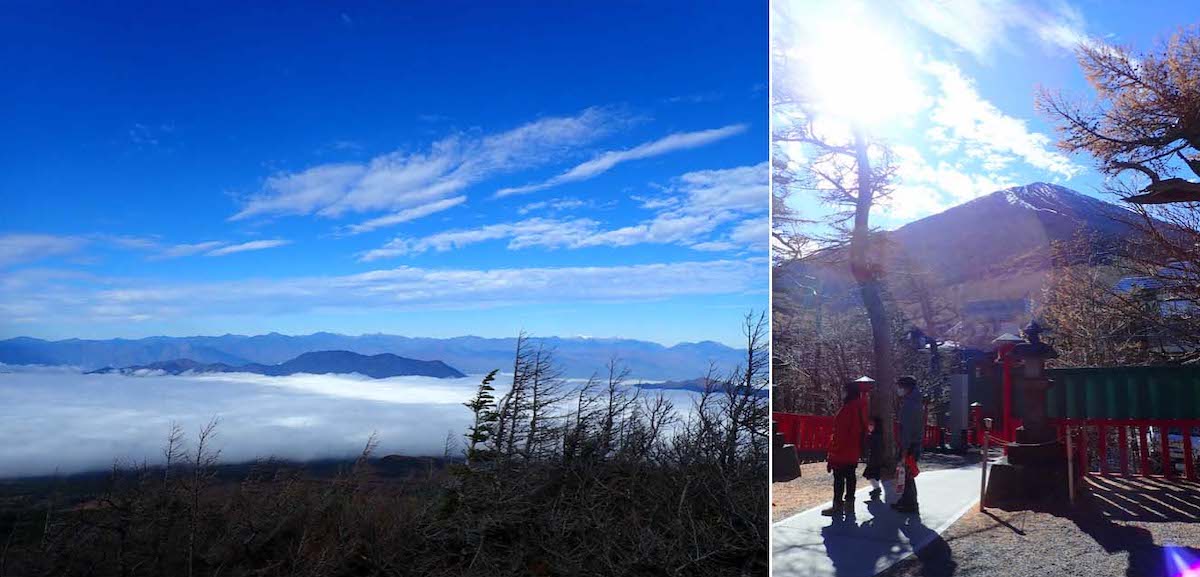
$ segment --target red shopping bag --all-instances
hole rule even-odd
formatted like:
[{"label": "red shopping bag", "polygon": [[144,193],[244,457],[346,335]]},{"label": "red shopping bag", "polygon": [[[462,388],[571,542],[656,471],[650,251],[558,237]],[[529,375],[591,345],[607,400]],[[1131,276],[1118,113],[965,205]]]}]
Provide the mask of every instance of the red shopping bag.
[{"label": "red shopping bag", "polygon": [[916,460],[912,454],[906,456],[904,464],[906,471],[905,471],[908,478],[915,478],[919,473],[919,469]]}]

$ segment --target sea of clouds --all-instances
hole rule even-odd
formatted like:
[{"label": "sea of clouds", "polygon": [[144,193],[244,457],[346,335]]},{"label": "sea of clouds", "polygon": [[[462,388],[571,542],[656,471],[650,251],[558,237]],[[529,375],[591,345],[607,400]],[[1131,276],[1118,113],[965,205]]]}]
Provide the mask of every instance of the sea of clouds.
[{"label": "sea of clouds", "polygon": [[[377,379],[356,375],[313,375],[269,376],[240,373],[180,375],[146,375],[84,374],[74,369],[58,367],[15,367],[0,364],[0,478],[104,470],[116,460],[126,464],[161,463],[164,442],[172,422],[183,426],[190,449],[199,430],[214,417],[220,418],[214,441],[223,462],[244,462],[267,456],[299,461],[357,455],[373,432],[378,434],[378,454],[443,455],[448,432],[461,440],[471,417],[463,404],[475,392],[482,375],[450,379],[414,376]],[[689,408],[691,394],[675,390],[668,394],[681,414]],[[507,377],[500,375],[496,384],[502,390]]]},{"label": "sea of clouds", "polygon": [[200,428],[214,417],[219,418],[215,446],[221,449],[222,462],[240,462],[268,456],[299,460],[349,456],[359,452],[373,432],[378,432],[378,454],[442,455],[448,431],[460,436],[469,422],[469,412],[461,404],[473,394],[481,376],[452,379],[413,377],[373,379],[356,375],[297,375],[277,377],[237,373],[162,376],[91,375],[60,368],[0,367],[0,478],[57,473],[66,474],[107,468],[117,459],[128,463],[161,462],[162,447],[172,422],[183,426],[190,446]]}]

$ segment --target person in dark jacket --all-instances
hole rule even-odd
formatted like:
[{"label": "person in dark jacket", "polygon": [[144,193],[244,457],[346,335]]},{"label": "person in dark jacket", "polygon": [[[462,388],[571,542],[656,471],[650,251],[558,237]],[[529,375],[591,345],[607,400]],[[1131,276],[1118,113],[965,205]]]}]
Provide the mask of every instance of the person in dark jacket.
[{"label": "person in dark jacket", "polygon": [[869,493],[871,500],[879,500],[882,492],[881,478],[882,458],[882,420],[878,417],[873,417],[868,424],[868,436],[866,465],[863,475],[870,483],[873,490]]},{"label": "person in dark jacket", "polygon": [[829,516],[844,512],[853,515],[856,480],[856,468],[862,453],[863,436],[866,430],[867,408],[865,400],[860,394],[858,383],[848,383],[846,387],[842,405],[835,417],[833,431],[828,449],[827,470],[834,474],[834,499],[831,507],[821,511],[822,515]]},{"label": "person in dark jacket", "polygon": [[[899,415],[899,433],[898,438],[900,463],[905,463],[910,454],[915,461],[920,459],[924,430],[924,409],[921,395],[917,389],[916,379],[911,376],[904,376],[897,379],[898,392],[901,396]],[[915,480],[906,476],[903,491],[898,502],[892,506],[896,511],[904,513],[919,513]]]}]

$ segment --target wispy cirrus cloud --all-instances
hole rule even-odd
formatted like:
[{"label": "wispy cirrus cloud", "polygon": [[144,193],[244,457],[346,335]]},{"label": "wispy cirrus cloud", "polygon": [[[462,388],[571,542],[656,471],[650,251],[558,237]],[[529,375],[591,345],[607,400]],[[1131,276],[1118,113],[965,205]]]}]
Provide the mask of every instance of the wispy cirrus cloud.
[{"label": "wispy cirrus cloud", "polygon": [[283,239],[266,239],[238,243],[226,241],[206,241],[197,243],[177,244],[163,247],[149,257],[152,260],[179,258],[198,255],[211,256],[222,256],[242,252],[268,249],[288,245],[291,241]]},{"label": "wispy cirrus cloud", "polygon": [[19,312],[21,323],[80,322],[114,323],[171,320],[218,315],[271,315],[325,311],[426,310],[429,306],[453,310],[565,302],[587,303],[661,300],[690,295],[740,294],[762,288],[760,281],[766,273],[766,258],[751,258],[609,266],[497,268],[491,269],[437,269],[401,267],[340,276],[293,277],[215,282],[149,282],[143,278],[90,280],[39,274],[34,282],[20,282],[27,271],[20,270],[0,284],[0,311]]},{"label": "wispy cirrus cloud", "polygon": [[462,204],[467,200],[467,196],[457,196],[431,202],[372,219],[359,224],[346,227],[345,232],[352,235],[366,232],[415,220],[441,212]]},{"label": "wispy cirrus cloud", "polygon": [[[732,250],[747,247],[743,240],[753,237],[743,231],[734,236],[732,232],[717,243],[710,235],[726,224],[766,213],[768,192],[768,166],[764,163],[726,169],[697,171],[684,174],[654,198],[638,197],[643,209],[651,210],[652,216],[636,224],[617,228],[604,228],[601,222],[588,218],[532,218],[510,223],[501,223],[472,228],[446,231],[420,238],[397,237],[382,247],[362,253],[359,260],[366,262],[433,251],[442,252],[488,241],[507,240],[507,249],[514,250],[536,247],[551,249],[575,249],[600,246],[619,247],[641,244],[675,244],[695,247],[701,250]],[[749,221],[762,226],[760,240],[766,243],[766,219],[756,218]]]},{"label": "wispy cirrus cloud", "polygon": [[153,258],[169,259],[190,256],[207,252],[216,249],[225,245],[227,243],[220,241],[207,241],[205,242],[186,244],[178,244],[167,247],[158,252]]},{"label": "wispy cirrus cloud", "polygon": [[584,241],[597,233],[599,223],[590,219],[580,219],[562,220],[546,218],[530,218],[519,222],[492,224],[476,228],[445,231],[417,239],[395,238],[380,248],[371,250],[360,255],[360,261],[366,262],[433,251],[442,252],[492,240],[508,239],[507,247],[512,250],[535,247],[550,248],[579,248]]},{"label": "wispy cirrus cloud", "polygon": [[596,140],[629,121],[625,115],[615,109],[592,107],[573,116],[549,117],[530,122],[508,131],[491,134],[454,134],[437,141],[425,152],[394,151],[361,163],[338,163],[319,165],[296,172],[279,174],[268,178],[262,190],[246,199],[242,208],[229,219],[235,221],[254,217],[314,214],[323,217],[338,217],[345,214],[378,211],[400,211],[455,196],[469,186],[489,177],[549,163],[579,146]]},{"label": "wispy cirrus cloud", "polygon": [[222,256],[243,252],[262,250],[284,246],[292,241],[281,239],[271,239],[269,240],[259,240],[223,246],[207,252],[204,254],[211,257]]},{"label": "wispy cirrus cloud", "polygon": [[568,183],[581,181],[593,178],[624,162],[657,156],[676,151],[700,147],[740,133],[746,129],[746,125],[738,124],[713,129],[671,134],[659,139],[636,146],[630,149],[604,152],[592,159],[582,163],[561,174],[541,183],[502,189],[495,193],[496,198],[533,192]]},{"label": "wispy cirrus cloud", "polygon": [[1016,50],[1024,43],[1014,42],[1014,32],[1024,32],[1057,49],[1073,51],[1081,44],[1097,42],[1086,34],[1084,17],[1077,9],[1062,1],[1049,2],[1006,0],[957,0],[950,2],[935,0],[906,0],[900,5],[904,14],[933,33],[946,39],[959,48],[982,60],[988,60],[997,48]]},{"label": "wispy cirrus cloud", "polygon": [[88,239],[76,236],[61,236],[45,234],[6,234],[0,236],[0,267],[36,261],[47,258],[75,253],[89,243]]},{"label": "wispy cirrus cloud", "polygon": [[[707,236],[725,224],[753,215],[766,213],[769,195],[769,171],[767,162],[727,169],[697,171],[684,174],[661,195],[651,198],[641,198],[643,207],[653,208],[656,212],[653,217],[637,224],[608,231],[596,235],[587,242],[595,245],[626,246],[643,243],[667,243],[691,246],[702,245],[700,249],[713,250],[718,246],[729,249],[742,245],[727,238],[723,245],[702,244],[714,240]],[[762,240],[765,241],[767,228],[763,220]]]},{"label": "wispy cirrus cloud", "polygon": [[524,215],[537,211],[560,212],[569,211],[584,208],[595,208],[598,204],[593,200],[583,200],[576,198],[560,198],[529,203],[519,208],[517,213]]}]

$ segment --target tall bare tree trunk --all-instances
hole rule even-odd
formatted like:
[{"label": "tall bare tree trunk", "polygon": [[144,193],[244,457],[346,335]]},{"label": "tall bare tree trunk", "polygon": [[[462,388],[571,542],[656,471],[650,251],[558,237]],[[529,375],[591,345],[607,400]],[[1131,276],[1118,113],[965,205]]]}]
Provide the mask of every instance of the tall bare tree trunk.
[{"label": "tall bare tree trunk", "polygon": [[893,478],[896,458],[895,452],[894,417],[895,387],[891,335],[877,270],[868,261],[868,250],[871,240],[869,219],[874,197],[874,185],[866,140],[859,129],[853,132],[857,169],[857,194],[854,223],[850,246],[850,265],[869,319],[872,335],[874,374],[877,384],[871,396],[872,401],[871,414],[880,418],[882,425],[881,433],[883,449],[881,475],[885,478]]}]

